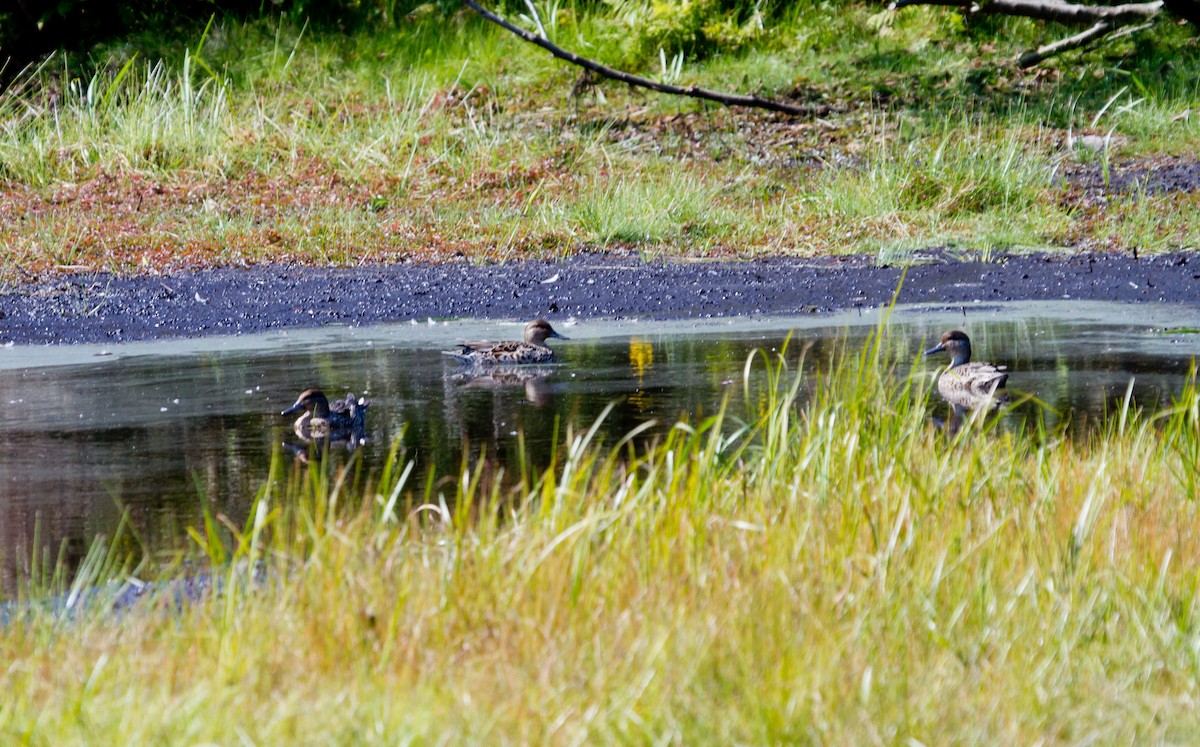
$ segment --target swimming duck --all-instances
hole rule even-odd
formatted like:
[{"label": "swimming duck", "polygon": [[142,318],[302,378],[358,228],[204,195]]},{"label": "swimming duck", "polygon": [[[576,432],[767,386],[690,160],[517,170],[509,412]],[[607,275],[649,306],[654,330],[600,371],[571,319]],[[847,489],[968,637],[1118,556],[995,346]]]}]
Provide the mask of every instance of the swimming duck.
[{"label": "swimming duck", "polygon": [[536,319],[525,326],[524,341],[475,341],[459,342],[457,350],[442,352],[465,364],[479,366],[541,364],[553,363],[557,360],[554,351],[544,344],[548,338],[569,339],[555,331],[545,319]]},{"label": "swimming duck", "polygon": [[961,330],[951,330],[943,334],[938,345],[928,350],[923,354],[928,355],[945,351],[951,353],[951,362],[938,378],[938,389],[942,396],[951,403],[972,408],[996,399],[996,390],[1004,387],[1008,377],[1006,367],[984,362],[970,362],[971,348],[969,337]]},{"label": "swimming duck", "polygon": [[282,411],[281,415],[290,415],[303,410],[303,414],[294,422],[294,432],[303,439],[327,437],[337,441],[353,437],[358,440],[365,431],[365,411],[369,403],[364,399],[356,399],[353,394],[347,394],[345,398],[330,403],[323,392],[316,388],[310,388],[303,391],[292,406]]}]

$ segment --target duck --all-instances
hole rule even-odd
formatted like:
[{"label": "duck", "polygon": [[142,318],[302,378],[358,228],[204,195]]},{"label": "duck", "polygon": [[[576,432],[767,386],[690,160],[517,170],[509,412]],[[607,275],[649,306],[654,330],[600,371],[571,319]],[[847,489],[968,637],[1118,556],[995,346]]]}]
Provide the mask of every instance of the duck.
[{"label": "duck", "polygon": [[983,362],[971,362],[971,344],[968,336],[960,330],[950,330],[941,335],[939,344],[923,352],[925,356],[947,351],[951,356],[950,364],[938,378],[938,392],[951,404],[974,408],[989,403],[995,404],[998,399],[996,391],[1004,387],[1008,378],[1006,366]]},{"label": "duck", "polygon": [[458,349],[442,352],[464,364],[483,367],[500,365],[509,366],[514,365],[549,364],[557,361],[554,351],[544,344],[548,338],[570,339],[556,332],[545,318],[539,318],[528,323],[525,328],[523,341],[466,341],[458,343]]},{"label": "duck", "polygon": [[362,398],[356,399],[352,392],[344,398],[330,403],[323,391],[317,388],[309,388],[301,392],[293,405],[282,411],[281,415],[286,416],[303,410],[303,414],[294,422],[294,432],[303,439],[328,437],[334,440],[359,439],[365,428],[365,411],[370,402]]}]

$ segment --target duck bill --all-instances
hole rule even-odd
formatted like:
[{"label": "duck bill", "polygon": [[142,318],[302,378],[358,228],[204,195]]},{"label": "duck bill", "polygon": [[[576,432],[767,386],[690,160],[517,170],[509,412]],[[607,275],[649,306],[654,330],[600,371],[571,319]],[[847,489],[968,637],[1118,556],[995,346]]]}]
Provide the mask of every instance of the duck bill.
[{"label": "duck bill", "polygon": [[929,355],[934,354],[945,351],[945,347],[944,344],[938,344],[938,345],[923,352],[924,355]]},{"label": "duck bill", "polygon": [[558,339],[569,340],[570,338],[557,332],[553,332],[550,337]]},{"label": "duck bill", "polygon": [[290,407],[286,409],[281,412],[281,416],[286,416],[300,411],[304,409],[303,403],[298,401]]}]

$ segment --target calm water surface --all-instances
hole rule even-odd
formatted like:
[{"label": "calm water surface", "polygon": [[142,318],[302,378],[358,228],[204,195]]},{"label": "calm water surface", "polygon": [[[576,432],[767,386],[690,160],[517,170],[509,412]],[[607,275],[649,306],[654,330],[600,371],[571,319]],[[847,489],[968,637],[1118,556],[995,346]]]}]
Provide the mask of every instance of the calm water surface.
[{"label": "calm water surface", "polygon": [[[201,517],[202,498],[240,524],[274,454],[299,442],[280,413],[305,386],[320,385],[332,397],[351,391],[371,398],[363,467],[377,471],[396,437],[421,469],[454,475],[467,452],[515,465],[519,431],[535,464],[544,464],[566,428],[590,425],[609,403],[617,403],[602,429],[610,443],[649,418],[669,423],[685,415],[696,421],[729,396],[734,412],[743,412],[741,371],[753,348],[778,349],[792,334],[792,345],[811,342],[814,366],[840,345],[860,346],[879,319],[869,312],[833,317],[666,323],[610,322],[555,323],[572,341],[556,342],[562,364],[522,380],[459,381],[456,366],[437,353],[456,339],[519,337],[520,323],[428,323],[111,347],[0,348],[0,401],[7,405],[0,429],[0,593],[10,593],[26,568],[35,544],[77,561],[98,535],[111,535],[126,511],[137,543],[152,553],[168,553],[189,544],[185,530]],[[1200,310],[1187,307],[1137,307],[1059,302],[959,310],[902,307],[891,316],[892,343],[900,354],[915,356],[944,330],[956,326],[970,333],[977,357],[1010,366],[1010,386],[1034,394],[1052,408],[1048,422],[1067,417],[1077,430],[1111,410],[1132,381],[1136,402],[1151,409],[1167,403],[1180,390],[1200,346],[1200,335],[1166,330],[1200,326]]]}]

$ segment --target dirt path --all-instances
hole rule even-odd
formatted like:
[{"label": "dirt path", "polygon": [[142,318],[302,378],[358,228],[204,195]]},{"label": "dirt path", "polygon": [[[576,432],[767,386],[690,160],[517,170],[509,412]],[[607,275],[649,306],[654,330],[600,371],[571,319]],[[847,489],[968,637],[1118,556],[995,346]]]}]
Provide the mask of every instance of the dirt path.
[{"label": "dirt path", "polygon": [[[79,275],[56,279],[0,295],[0,343],[32,344],[134,341],[163,337],[250,333],[283,328],[374,324],[432,317],[487,318],[675,318],[818,312],[888,303],[900,280],[901,267],[873,265],[867,257],[648,263],[633,258],[580,256],[557,262],[490,265],[395,265],[348,270],[262,266],[249,269],[212,269],[167,277]],[[1135,257],[1109,254],[999,256],[988,262],[962,261],[943,254],[924,257],[908,268],[899,300],[953,306],[1004,301],[1065,299],[1200,304],[1200,253]]]}]

